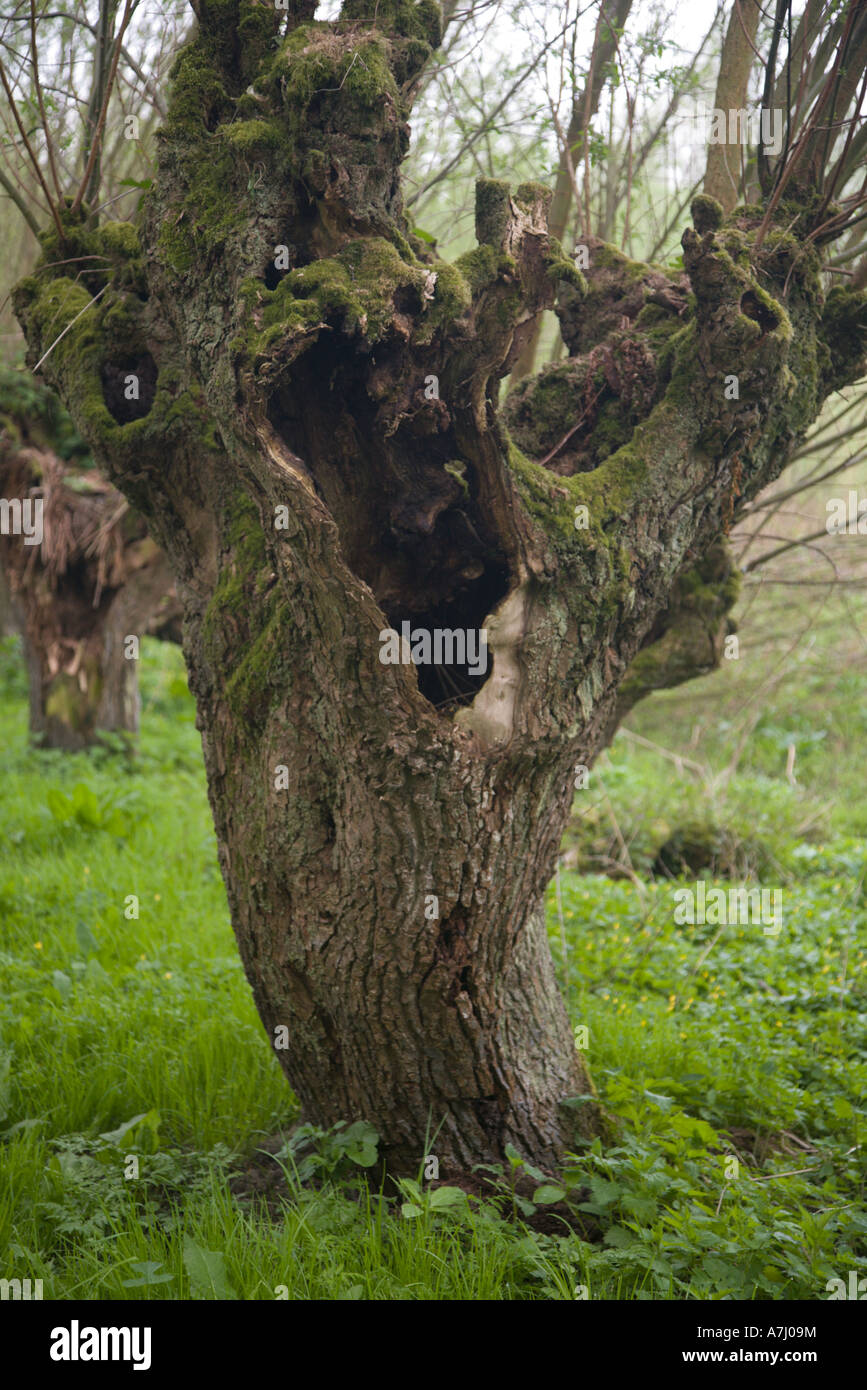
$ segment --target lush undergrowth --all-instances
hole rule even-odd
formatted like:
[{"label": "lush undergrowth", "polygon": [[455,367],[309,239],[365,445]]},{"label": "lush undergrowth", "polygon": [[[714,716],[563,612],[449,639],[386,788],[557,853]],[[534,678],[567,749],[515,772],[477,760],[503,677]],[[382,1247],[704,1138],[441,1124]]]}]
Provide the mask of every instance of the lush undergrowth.
[{"label": "lush undergrowth", "polygon": [[[562,1299],[589,1298],[827,1298],[827,1280],[867,1274],[864,1144],[867,1087],[864,768],[850,765],[867,717],[850,675],[832,698],[807,675],[766,702],[745,743],[735,722],[706,704],[689,753],[659,749],[665,700],[614,747],[593,774],[565,848],[563,867],[548,896],[551,940],[576,1032],[615,1124],[610,1143],[576,1152],[563,1183],[600,1232],[594,1242],[530,1230],[526,1199],[503,1211],[425,1185],[372,1192],[363,1178],[372,1147],[363,1127],[320,1140],[318,1186],[301,1183],[311,1165],[271,1141],[295,1118],[295,1105],[257,1018],[231,933],[206,798],[198,737],[177,651],[146,641],[142,659],[143,729],[139,755],[130,762],[120,749],[70,756],[27,749],[24,680],[12,643],[0,651],[0,922],[0,1277],[43,1279],[45,1298]],[[662,842],[696,818],[695,807],[747,873],[761,861],[762,882],[783,887],[784,915],[779,935],[751,926],[675,925],[675,883],[649,873]],[[538,1208],[561,1194],[542,1188]],[[796,778],[787,750],[796,741]]]}]

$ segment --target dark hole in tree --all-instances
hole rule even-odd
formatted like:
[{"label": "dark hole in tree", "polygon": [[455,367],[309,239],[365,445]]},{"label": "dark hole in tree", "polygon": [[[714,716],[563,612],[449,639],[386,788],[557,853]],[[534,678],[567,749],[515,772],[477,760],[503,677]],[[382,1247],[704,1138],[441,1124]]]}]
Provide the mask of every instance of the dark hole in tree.
[{"label": "dark hole in tree", "polygon": [[[393,609],[386,614],[391,625],[400,635],[404,621],[409,623],[410,647],[413,641],[412,633],[422,631],[441,633],[440,644],[446,659],[416,666],[420,692],[435,706],[445,711],[471,703],[491,673],[491,658],[480,632],[485,618],[504,594],[495,578],[484,583],[484,577],[456,603],[420,613],[410,609]],[[468,613],[468,602],[472,604],[474,612]],[[448,660],[449,652],[454,659]]]},{"label": "dark hole in tree", "polygon": [[104,619],[104,614],[116,591],[108,588],[103,590],[99,604],[95,608],[91,601],[82,601],[82,595],[86,594],[93,584],[93,573],[88,561],[83,558],[76,558],[69,565],[52,600],[52,623],[56,630],[66,635],[73,640],[85,640],[97,630]]},{"label": "dark hole in tree", "polygon": [[264,274],[265,287],[271,291],[275,290],[283,277],[287,272],[277,268],[276,263],[272,260],[267,263]]},{"label": "dark hole in tree", "polygon": [[[491,673],[491,658],[480,636],[486,618],[509,591],[509,568],[496,534],[490,531],[474,498],[471,468],[462,465],[451,427],[438,432],[424,416],[423,379],[419,379],[419,411],[387,439],[377,420],[377,407],[367,394],[365,377],[355,363],[347,364],[345,345],[325,337],[292,365],[292,376],[269,400],[269,419],[291,450],[303,460],[338,527],[343,555],[348,566],[370,586],[391,627],[400,635],[402,622],[431,634],[431,664],[415,665],[420,692],[436,707],[446,711],[471,702]],[[377,367],[389,362],[390,348],[377,348]],[[383,648],[372,633],[377,661]],[[440,651],[435,650],[434,632],[440,631]]]},{"label": "dark hole in tree", "polygon": [[[309,264],[312,258],[302,245],[290,242],[282,245],[274,245],[273,254],[266,263],[262,275],[266,288],[272,291],[276,289],[282,280],[293,270],[299,269]],[[281,264],[276,263],[279,257]]]},{"label": "dark hole in tree", "polygon": [[157,377],[156,363],[149,352],[142,353],[103,363],[101,369],[102,388],[106,406],[117,423],[124,424],[143,417],[150,411],[155,396]]},{"label": "dark hole in tree", "polygon": [[778,317],[749,289],[742,297],[740,306],[743,313],[754,321],[758,323],[763,332],[769,332],[778,327]]},{"label": "dark hole in tree", "polygon": [[392,297],[392,301],[397,312],[404,314],[412,315],[418,312],[421,306],[420,294],[416,287],[409,285],[396,287]]},{"label": "dark hole in tree", "polygon": [[203,121],[205,128],[209,133],[213,133],[227,114],[226,109],[227,103],[221,99],[219,100],[209,100],[203,114]]}]

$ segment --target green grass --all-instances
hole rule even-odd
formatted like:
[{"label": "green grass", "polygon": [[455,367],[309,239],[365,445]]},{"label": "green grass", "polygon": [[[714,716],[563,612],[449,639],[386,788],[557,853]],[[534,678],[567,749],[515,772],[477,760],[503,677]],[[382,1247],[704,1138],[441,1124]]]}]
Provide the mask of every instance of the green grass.
[{"label": "green grass", "polygon": [[[565,1177],[577,1204],[600,1223],[601,1241],[543,1235],[474,1202],[433,1209],[428,1192],[369,1191],[361,1170],[338,1160],[339,1136],[322,1139],[323,1186],[302,1186],[286,1152],[269,1203],[240,1194],[234,1181],[265,1139],[289,1127],[298,1111],[257,1017],[232,937],[206,797],[198,737],[177,651],[145,641],[141,749],[131,762],[120,749],[73,755],[28,750],[22,669],[10,643],[0,651],[0,847],[0,1277],[43,1278],[46,1298],[573,1299],[578,1285],[592,1298],[826,1298],[826,1281],[867,1269],[863,1147],[867,1088],[865,883],[867,808],[855,750],[867,720],[854,670],[830,689],[826,664],[802,670],[767,700],[729,778],[720,778],[741,741],[744,667],[648,704],[594,772],[565,845],[564,861],[588,871],[606,858],[621,878],[562,870],[548,897],[552,949],[596,1084],[617,1122],[613,1139],[575,1153]],[[753,927],[679,927],[673,923],[673,884],[651,879],[648,868],[664,838],[697,815],[765,847],[764,883],[784,885],[784,926],[776,939]],[[681,769],[653,747],[673,738],[673,714],[686,734],[674,752],[693,760]],[[796,785],[785,777],[786,749],[797,743]],[[689,736],[699,710],[701,737]]]}]

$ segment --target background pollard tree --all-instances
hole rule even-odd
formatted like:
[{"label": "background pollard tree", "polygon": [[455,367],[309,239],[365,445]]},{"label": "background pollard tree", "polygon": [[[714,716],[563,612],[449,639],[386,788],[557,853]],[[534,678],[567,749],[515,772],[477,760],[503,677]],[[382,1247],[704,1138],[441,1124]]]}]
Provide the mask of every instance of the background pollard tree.
[{"label": "background pollard tree", "polygon": [[[285,1024],[289,1044],[277,1052],[310,1120],[323,1125],[357,1115],[375,1124],[392,1171],[415,1171],[429,1134],[447,1174],[502,1157],[508,1142],[534,1163],[552,1169],[574,1138],[600,1131],[603,1122],[555,984],[541,906],[572,800],[574,766],[592,762],[633,693],[626,681],[643,646],[665,638],[666,614],[688,611],[715,582],[715,622],[731,602],[720,540],[747,501],[780,472],[829,395],[864,371],[865,296],[827,285],[822,256],[855,223],[864,199],[840,163],[854,141],[866,44],[864,5],[831,5],[821,35],[834,34],[822,84],[778,161],[761,160],[761,200],[725,213],[716,199],[695,198],[680,271],[638,263],[593,239],[583,275],[548,232],[545,186],[482,179],[476,193],[476,248],[448,265],[414,234],[403,212],[400,176],[413,94],[440,35],[439,8],[428,0],[345,0],[338,21],[314,22],[312,4],[197,0],[198,33],[177,61],[154,180],[137,225],[114,229],[111,256],[82,186],[68,202],[56,201],[42,265],[16,289],[15,307],[30,342],[96,455],[167,551],[185,608],[185,653],[197,706],[220,855],[241,954],[269,1037]],[[512,441],[497,411],[497,384],[514,366],[542,310],[556,308],[569,352],[551,412],[528,382]],[[381,664],[380,633],[407,620],[417,629],[488,630],[488,672]],[[767,47],[769,83],[790,60],[792,101],[804,99],[795,58],[785,51],[781,6]],[[126,414],[116,384],[131,369],[150,385],[135,419]]]},{"label": "background pollard tree", "polygon": [[144,632],[180,641],[180,610],[166,558],[148,535],[143,521],[98,471],[56,396],[24,373],[0,368],[0,494],[7,502],[39,507],[41,540],[33,545],[22,535],[0,535],[0,569],[23,642],[29,682],[29,731],[35,744],[74,750],[90,745],[104,733],[135,734],[139,725],[138,642]]}]

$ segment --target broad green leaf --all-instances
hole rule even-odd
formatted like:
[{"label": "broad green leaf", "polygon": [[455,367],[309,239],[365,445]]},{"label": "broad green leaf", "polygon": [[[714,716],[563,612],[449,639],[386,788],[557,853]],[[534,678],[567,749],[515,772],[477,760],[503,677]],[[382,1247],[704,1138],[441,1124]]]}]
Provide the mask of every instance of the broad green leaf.
[{"label": "broad green leaf", "polygon": [[737,1266],[719,1258],[714,1255],[707,1255],[702,1262],[702,1267],[712,1279],[720,1292],[726,1289],[735,1290],[742,1289],[745,1281],[743,1273]]},{"label": "broad green leaf", "polygon": [[161,1262],[148,1261],[146,1262],[135,1262],[131,1267],[134,1271],[139,1271],[140,1277],[122,1281],[122,1288],[147,1287],[173,1282],[175,1277],[173,1274],[167,1272],[157,1273],[161,1268]]},{"label": "broad green leaf", "polygon": [[645,1090],[644,1094],[647,1099],[664,1111],[668,1111],[671,1107],[673,1103],[672,1098],[661,1094],[655,1093],[649,1090]]},{"label": "broad green leaf", "polygon": [[628,1194],[623,1199],[623,1208],[641,1223],[649,1223],[653,1218],[657,1209],[657,1203],[647,1196],[635,1194]]},{"label": "broad green leaf", "polygon": [[602,1206],[610,1205],[620,1197],[623,1190],[620,1185],[601,1178],[592,1178],[589,1184],[594,1202]]},{"label": "broad green leaf", "polygon": [[52,788],[46,793],[46,802],[53,818],[58,822],[62,822],[68,819],[72,810],[72,805],[68,798],[60,791]]},{"label": "broad green leaf", "polygon": [[86,958],[99,952],[99,943],[89,927],[83,920],[79,919],[76,924],[76,936],[80,950]]},{"label": "broad green leaf", "polygon": [[557,1202],[563,1199],[566,1194],[565,1189],[557,1185],[546,1183],[537,1188],[533,1194],[533,1202],[544,1205]]},{"label": "broad green leaf", "polygon": [[55,970],[52,975],[52,983],[65,1002],[71,994],[72,987],[72,983],[68,975],[59,970]]},{"label": "broad green leaf", "polygon": [[453,1209],[466,1204],[466,1195],[461,1188],[450,1186],[444,1186],[433,1191],[430,1197],[430,1205],[432,1209],[437,1210]]},{"label": "broad green leaf", "polygon": [[589,1103],[597,1102],[598,1098],[590,1093],[564,1098],[560,1105],[570,1109],[577,1109]]},{"label": "broad green leaf", "polygon": [[141,1122],[146,1119],[146,1115],[154,1112],[142,1112],[136,1115],[113,1131],[104,1132],[99,1135],[101,1139],[116,1146],[120,1145],[125,1136]]},{"label": "broad green leaf", "polygon": [[82,824],[92,828],[99,828],[102,823],[102,817],[96,795],[90,787],[83,783],[77,783],[72,791],[72,807],[75,818]]},{"label": "broad green leaf", "polygon": [[349,1126],[340,1137],[340,1144],[351,1161],[363,1167],[370,1167],[376,1162],[379,1137],[378,1132],[365,1121],[358,1121]]},{"label": "broad green leaf", "polygon": [[228,1278],[225,1267],[225,1259],[222,1252],[208,1251],[187,1237],[184,1243],[183,1259],[190,1281],[194,1297],[209,1300],[234,1300],[237,1296]]},{"label": "broad green leaf", "polygon": [[104,987],[111,984],[111,978],[94,955],[88,961],[84,976],[85,980],[100,987]]},{"label": "broad green leaf", "polygon": [[632,1246],[636,1243],[633,1235],[627,1230],[621,1226],[615,1225],[605,1232],[604,1240],[604,1244],[610,1247],[622,1249]]}]

